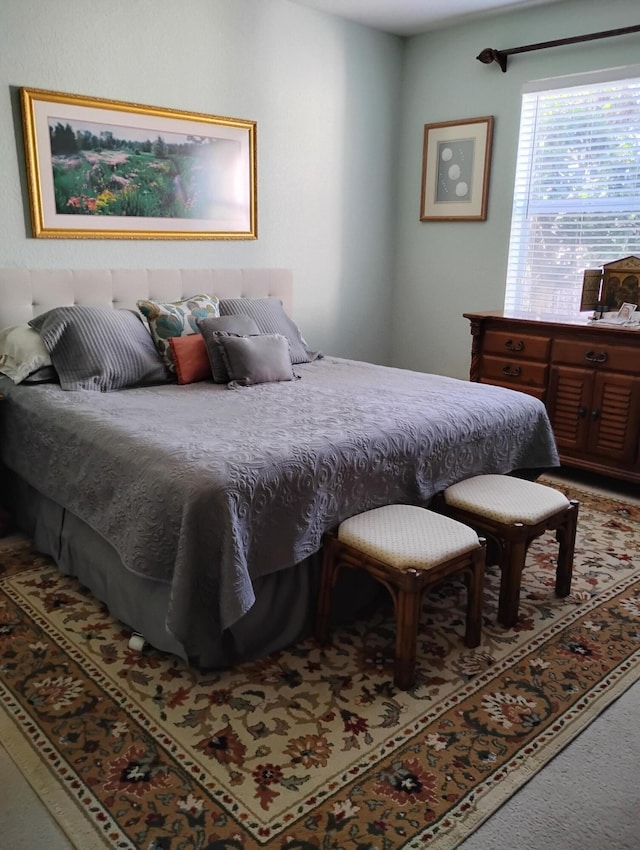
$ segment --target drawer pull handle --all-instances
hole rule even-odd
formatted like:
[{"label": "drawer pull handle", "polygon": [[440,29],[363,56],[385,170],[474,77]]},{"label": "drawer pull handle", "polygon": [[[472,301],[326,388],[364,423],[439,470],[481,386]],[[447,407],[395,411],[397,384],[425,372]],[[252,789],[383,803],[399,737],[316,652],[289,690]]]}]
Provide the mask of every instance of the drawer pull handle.
[{"label": "drawer pull handle", "polygon": [[592,419],[595,420],[599,419],[600,415],[600,410],[596,409],[595,408],[592,412]]},{"label": "drawer pull handle", "polygon": [[597,355],[592,349],[585,354],[585,359],[590,362],[595,363],[603,363],[607,361],[608,357],[607,352],[601,352]]},{"label": "drawer pull handle", "polygon": [[585,418],[587,413],[587,411],[586,407],[581,405],[578,409],[578,414],[579,418]]},{"label": "drawer pull handle", "polygon": [[513,339],[508,339],[505,343],[505,348],[510,351],[519,352],[524,349],[524,344],[523,340],[519,340],[514,343]]},{"label": "drawer pull handle", "polygon": [[521,373],[521,368],[518,366],[512,368],[511,365],[505,365],[502,370],[504,375],[508,377],[519,377]]}]

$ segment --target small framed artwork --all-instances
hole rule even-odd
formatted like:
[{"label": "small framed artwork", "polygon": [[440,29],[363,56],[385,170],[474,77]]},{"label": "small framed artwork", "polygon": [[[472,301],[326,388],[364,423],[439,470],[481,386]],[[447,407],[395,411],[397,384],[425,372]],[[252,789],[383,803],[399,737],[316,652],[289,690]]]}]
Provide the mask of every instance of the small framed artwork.
[{"label": "small framed artwork", "polygon": [[583,273],[583,284],[581,294],[580,311],[595,310],[600,301],[600,286],[602,281],[603,275],[602,269],[585,269]]},{"label": "small framed artwork", "polygon": [[494,119],[492,115],[478,118],[428,124],[424,125],[423,156],[420,221],[484,221],[487,217],[488,192]]},{"label": "small framed artwork", "polygon": [[623,302],[618,311],[616,316],[616,320],[621,323],[625,323],[630,321],[634,312],[637,308],[636,304],[629,303],[627,302]]},{"label": "small framed artwork", "polygon": [[32,231],[34,237],[107,239],[257,239],[256,162],[256,123],[252,121],[35,89],[21,88],[21,98]]}]

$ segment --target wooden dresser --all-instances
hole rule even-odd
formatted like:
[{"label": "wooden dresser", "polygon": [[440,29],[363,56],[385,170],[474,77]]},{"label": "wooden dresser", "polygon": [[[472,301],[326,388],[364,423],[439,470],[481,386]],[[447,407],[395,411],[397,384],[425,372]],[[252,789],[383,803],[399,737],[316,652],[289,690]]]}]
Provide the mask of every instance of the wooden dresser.
[{"label": "wooden dresser", "polygon": [[640,481],[640,331],[572,320],[558,321],[538,320],[497,312],[463,314],[471,323],[472,345],[470,380],[512,388],[533,395],[545,402],[554,431],[562,464],[585,469],[630,481]]}]

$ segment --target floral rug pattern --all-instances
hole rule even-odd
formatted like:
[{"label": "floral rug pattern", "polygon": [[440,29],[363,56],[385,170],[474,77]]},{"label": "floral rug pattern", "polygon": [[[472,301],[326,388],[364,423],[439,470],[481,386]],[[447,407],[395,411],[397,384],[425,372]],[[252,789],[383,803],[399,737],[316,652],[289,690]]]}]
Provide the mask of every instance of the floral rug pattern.
[{"label": "floral rug pattern", "polygon": [[310,638],[285,651],[230,671],[198,672],[177,659],[147,648],[140,654],[128,649],[128,633],[78,582],[60,575],[51,561],[17,539],[0,547],[0,705],[66,791],[69,806],[77,807],[108,847],[151,850],[396,850],[400,848],[454,848],[619,693],[640,677],[640,507],[564,485],[559,488],[580,503],[572,595],[562,600],[554,596],[556,541],[551,533],[532,544],[524,574],[519,622],[510,631],[496,625],[498,574],[493,566],[487,570],[482,644],[474,651],[463,646],[465,588],[453,580],[425,598],[418,652],[418,679],[411,692],[396,691],[391,680],[395,632],[391,606],[334,632],[331,645],[323,649]]}]

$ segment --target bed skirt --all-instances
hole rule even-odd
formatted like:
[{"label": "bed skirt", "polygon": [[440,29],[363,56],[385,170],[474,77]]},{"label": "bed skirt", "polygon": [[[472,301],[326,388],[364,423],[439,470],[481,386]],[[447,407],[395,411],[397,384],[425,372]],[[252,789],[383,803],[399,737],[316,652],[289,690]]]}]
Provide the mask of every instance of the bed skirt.
[{"label": "bed skirt", "polygon": [[[132,632],[140,633],[150,645],[159,650],[174,654],[203,669],[227,668],[283,649],[312,633],[314,623],[319,563],[317,555],[294,566],[254,580],[255,602],[251,609],[229,629],[221,633],[211,633],[195,647],[182,645],[166,627],[166,614],[169,604],[170,586],[132,573],[124,567],[116,551],[107,541],[71,512],[44,496],[8,469],[3,471],[4,490],[8,497],[7,505],[14,523],[31,541],[36,550],[51,557],[63,574],[75,577],[106,605],[110,613]],[[340,574],[331,613],[337,622],[344,622],[387,600],[380,588],[367,574],[349,570]]]}]

